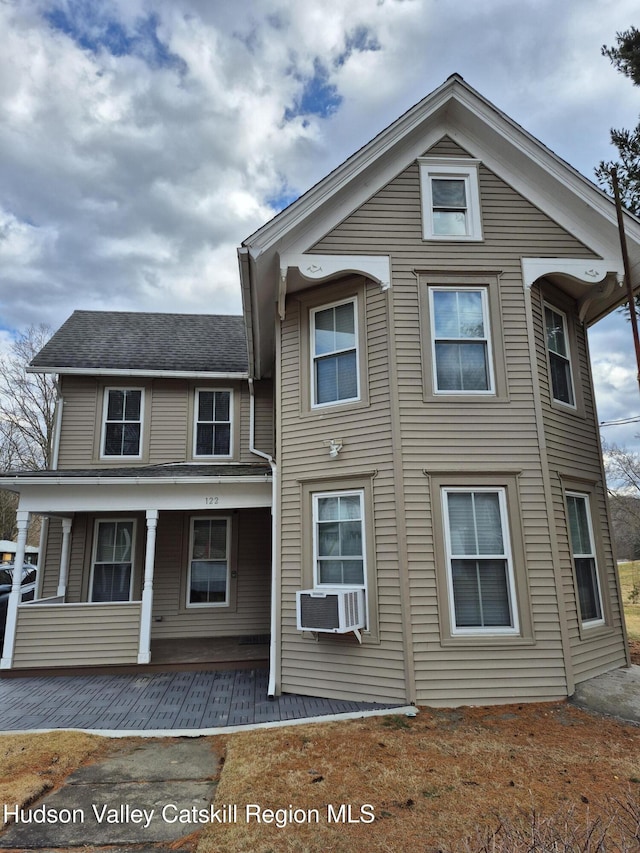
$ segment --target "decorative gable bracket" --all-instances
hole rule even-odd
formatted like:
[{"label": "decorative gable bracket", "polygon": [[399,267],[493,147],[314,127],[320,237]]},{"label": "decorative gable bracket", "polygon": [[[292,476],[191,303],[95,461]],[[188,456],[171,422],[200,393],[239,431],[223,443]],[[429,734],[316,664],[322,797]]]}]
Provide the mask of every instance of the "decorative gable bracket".
[{"label": "decorative gable bracket", "polygon": [[[618,263],[609,258],[604,260],[561,258],[521,258],[524,287],[529,288],[540,278],[547,278],[561,282],[566,281],[578,286],[580,293],[577,300],[580,319],[583,323],[590,307],[594,301],[611,296],[615,289],[624,285],[624,277]],[[585,290],[584,285],[588,286]]]},{"label": "decorative gable bracket", "polygon": [[391,267],[389,255],[335,255],[298,253],[296,254],[283,254],[280,258],[280,277],[278,299],[278,311],[281,319],[284,319],[286,294],[291,272],[301,280],[312,282],[326,281],[350,274],[362,275],[379,284],[382,290],[387,290],[391,285]]}]

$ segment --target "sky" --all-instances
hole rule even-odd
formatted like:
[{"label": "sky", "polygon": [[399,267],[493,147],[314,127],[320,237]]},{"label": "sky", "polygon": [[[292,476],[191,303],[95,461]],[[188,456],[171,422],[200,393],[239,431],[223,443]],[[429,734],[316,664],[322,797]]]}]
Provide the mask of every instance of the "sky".
[{"label": "sky", "polygon": [[[615,43],[615,33],[639,24],[637,0],[479,0],[463,4],[433,0],[0,0],[0,288],[0,352],[17,332],[41,323],[57,328],[74,309],[241,313],[236,249],[240,242],[455,72],[592,181],[597,163],[613,158],[608,129],[636,126],[640,112],[640,89],[615,70],[599,49]],[[630,326],[616,313],[591,329],[590,340],[600,422],[640,416],[640,404]],[[603,436],[610,442],[640,450],[640,422],[603,427]]]}]

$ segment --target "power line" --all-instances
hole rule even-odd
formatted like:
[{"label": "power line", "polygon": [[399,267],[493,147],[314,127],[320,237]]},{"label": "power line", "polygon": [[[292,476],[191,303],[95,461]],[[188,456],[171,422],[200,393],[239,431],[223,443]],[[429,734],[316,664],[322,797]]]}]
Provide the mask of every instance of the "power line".
[{"label": "power line", "polygon": [[624,425],[633,423],[640,422],[640,415],[623,419],[605,422],[600,422],[599,426],[601,427],[617,425]]}]

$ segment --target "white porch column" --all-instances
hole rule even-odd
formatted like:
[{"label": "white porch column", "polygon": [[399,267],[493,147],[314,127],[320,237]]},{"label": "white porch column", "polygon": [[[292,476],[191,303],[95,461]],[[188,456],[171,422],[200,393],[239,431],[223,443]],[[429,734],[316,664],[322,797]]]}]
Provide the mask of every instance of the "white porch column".
[{"label": "white porch column", "polygon": [[67,587],[70,557],[70,539],[72,523],[72,518],[62,518],[62,539],[59,580],[57,591],[57,596],[62,597],[66,597],[66,591]]},{"label": "white porch column", "polygon": [[144,584],[142,596],[142,604],[138,660],[139,664],[149,663],[151,658],[150,647],[153,592],[153,580],[157,523],[159,514],[158,510],[146,510],[146,522],[147,530]]},{"label": "white porch column", "polygon": [[24,560],[29,518],[29,512],[17,510],[17,545],[14,563],[13,582],[8,604],[3,651],[0,665],[0,669],[8,669],[12,666],[16,632],[18,606],[21,599],[22,567]]}]

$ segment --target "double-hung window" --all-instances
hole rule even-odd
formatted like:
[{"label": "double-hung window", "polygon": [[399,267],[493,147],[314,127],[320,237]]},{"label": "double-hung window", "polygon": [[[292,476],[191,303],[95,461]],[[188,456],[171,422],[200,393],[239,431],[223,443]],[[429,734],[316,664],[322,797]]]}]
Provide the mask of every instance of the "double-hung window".
[{"label": "double-hung window", "polygon": [[195,413],[194,457],[230,457],[232,453],[232,414],[233,396],[231,390],[220,390],[196,389]]},{"label": "double-hung window", "polygon": [[105,392],[102,453],[102,457],[141,457],[141,452],[143,405],[143,389],[128,388],[124,389],[107,388]]},{"label": "double-hung window", "polygon": [[317,493],[313,495],[314,554],[314,586],[352,586],[365,587],[366,567],[364,524],[364,494],[362,490],[326,493]]},{"label": "double-hung window", "polygon": [[225,517],[195,518],[191,519],[189,566],[187,586],[187,606],[220,606],[229,604],[230,550],[230,538],[229,533],[230,519]]},{"label": "double-hung window", "polygon": [[423,221],[423,238],[429,240],[451,240],[455,241],[482,240],[482,235],[478,181],[478,161],[468,158],[435,158],[419,158],[421,178],[422,211]]},{"label": "double-hung window", "polygon": [[95,530],[92,567],[90,601],[98,602],[130,601],[133,579],[133,563],[135,522],[131,520],[121,520],[97,520]]},{"label": "double-hung window", "polygon": [[567,492],[566,497],[570,540],[578,593],[580,617],[584,626],[596,625],[604,623],[602,601],[588,495],[579,493]]},{"label": "double-hung window", "polygon": [[358,352],[357,302],[355,298],[311,310],[310,317],[312,406],[317,407],[339,403],[360,400]]},{"label": "double-hung window", "polygon": [[552,396],[553,400],[573,407],[575,406],[569,339],[566,317],[562,312],[544,303],[544,318],[546,342],[549,360]]},{"label": "double-hung window", "polygon": [[515,634],[519,631],[510,540],[508,527],[505,490],[501,488],[451,488],[442,489],[451,626],[452,634],[478,633],[493,634]]},{"label": "double-hung window", "polygon": [[429,287],[431,328],[434,393],[471,394],[493,394],[494,389],[487,288]]}]

